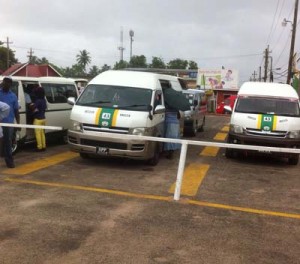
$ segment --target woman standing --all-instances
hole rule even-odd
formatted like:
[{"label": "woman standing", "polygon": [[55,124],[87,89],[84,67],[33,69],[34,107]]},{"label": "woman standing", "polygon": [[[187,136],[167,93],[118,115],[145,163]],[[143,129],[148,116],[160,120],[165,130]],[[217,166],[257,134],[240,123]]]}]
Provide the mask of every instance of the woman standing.
[{"label": "woman standing", "polygon": [[[42,87],[38,87],[37,89],[36,87],[35,93],[36,99],[34,103],[34,111],[33,116],[34,122],[33,120],[33,125],[44,125],[46,124],[45,113],[47,106],[45,98],[45,93],[43,88]],[[35,135],[37,143],[37,151],[45,151],[46,149],[46,144],[45,133],[44,129],[39,128],[35,128]]]}]

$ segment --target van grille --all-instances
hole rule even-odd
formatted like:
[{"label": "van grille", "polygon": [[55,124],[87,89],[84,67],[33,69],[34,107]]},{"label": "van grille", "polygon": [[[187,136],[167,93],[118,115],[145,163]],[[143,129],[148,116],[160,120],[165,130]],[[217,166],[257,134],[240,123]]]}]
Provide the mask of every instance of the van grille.
[{"label": "van grille", "polygon": [[99,147],[115,149],[126,150],[127,148],[127,144],[123,143],[112,142],[102,141],[93,140],[87,139],[81,139],[81,145],[91,146],[95,147]]},{"label": "van grille", "polygon": [[119,127],[112,127],[108,128],[104,127],[99,127],[98,125],[86,124],[84,122],[83,126],[83,130],[87,131],[102,132],[117,133],[124,134],[128,134],[129,128]]},{"label": "van grille", "polygon": [[286,138],[287,134],[287,131],[278,131],[266,132],[262,130],[258,129],[246,128],[246,131],[245,131],[247,135],[258,136],[262,136],[276,138]]},{"label": "van grille", "polygon": [[131,146],[131,150],[134,151],[143,151],[145,147],[145,145],[143,144],[134,144]]}]

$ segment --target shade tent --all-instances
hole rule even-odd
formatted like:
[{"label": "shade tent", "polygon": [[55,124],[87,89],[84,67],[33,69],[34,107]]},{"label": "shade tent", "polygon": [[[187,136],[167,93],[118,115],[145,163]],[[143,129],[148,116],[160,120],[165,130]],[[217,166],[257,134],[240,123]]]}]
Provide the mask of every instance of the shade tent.
[{"label": "shade tent", "polygon": [[168,89],[164,89],[163,94],[164,92],[164,99],[167,106],[172,109],[176,110],[185,111],[190,110],[190,105],[188,100],[185,95],[181,92],[175,90],[171,88],[166,88]]}]

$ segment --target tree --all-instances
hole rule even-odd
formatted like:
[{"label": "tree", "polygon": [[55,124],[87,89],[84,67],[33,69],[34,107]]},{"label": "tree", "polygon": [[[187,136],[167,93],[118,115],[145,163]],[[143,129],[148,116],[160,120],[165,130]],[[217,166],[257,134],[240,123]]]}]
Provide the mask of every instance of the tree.
[{"label": "tree", "polygon": [[188,69],[193,70],[191,69],[196,69],[194,70],[198,69],[198,66],[196,62],[191,60],[188,62]]},{"label": "tree", "polygon": [[104,64],[101,69],[100,72],[104,72],[111,69],[111,66],[110,66],[106,64]]},{"label": "tree", "polygon": [[90,77],[94,77],[98,75],[100,72],[99,68],[97,66],[93,65],[90,69],[89,74]]},{"label": "tree", "polygon": [[49,62],[45,57],[39,58],[36,56],[32,56],[30,60],[30,63],[33,64],[41,65],[42,64],[49,64]]},{"label": "tree", "polygon": [[129,63],[129,67],[136,68],[147,68],[147,66],[146,57],[144,55],[140,55],[140,56],[135,55],[134,57],[133,55]]},{"label": "tree", "polygon": [[188,63],[188,61],[187,60],[183,60],[178,58],[170,61],[169,62],[167,66],[169,69],[187,69]]},{"label": "tree", "polygon": [[[7,48],[3,47],[0,47],[0,69],[1,71],[5,71],[8,67],[7,66]],[[13,65],[14,64],[18,63],[18,61],[15,57],[15,55],[11,49],[9,49],[9,66]]]},{"label": "tree", "polygon": [[81,66],[82,66],[83,71],[85,72],[86,70],[86,66],[91,63],[91,58],[89,52],[84,49],[85,50],[80,51],[79,54],[76,55],[77,63]]},{"label": "tree", "polygon": [[127,64],[129,63],[123,60],[118,61],[120,62],[116,62],[113,69],[116,70],[127,68],[129,64]]},{"label": "tree", "polygon": [[154,68],[165,69],[166,67],[166,66],[162,58],[156,57],[152,57],[152,62],[149,66],[149,68]]}]

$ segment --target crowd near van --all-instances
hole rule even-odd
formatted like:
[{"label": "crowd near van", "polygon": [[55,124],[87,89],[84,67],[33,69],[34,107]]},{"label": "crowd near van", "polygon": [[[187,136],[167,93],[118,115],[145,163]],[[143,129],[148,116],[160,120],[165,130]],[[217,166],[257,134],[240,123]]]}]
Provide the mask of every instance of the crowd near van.
[{"label": "crowd near van", "polygon": [[[33,124],[28,106],[29,101],[34,102],[34,89],[39,86],[44,87],[47,106],[46,113],[46,126],[57,126],[62,127],[62,133],[66,136],[68,127],[71,109],[72,107],[66,102],[68,97],[78,98],[78,92],[74,81],[63,77],[30,77],[12,76],[13,81],[11,90],[17,95],[19,104],[20,124]],[[30,128],[22,128],[21,130],[16,132],[16,140],[14,140],[13,150],[14,152],[19,144],[31,142],[35,140],[34,130]],[[52,130],[45,130],[46,134],[58,131]],[[0,84],[4,77],[0,76]]]},{"label": "crowd near van", "polygon": [[[156,165],[159,160],[159,155],[162,150],[162,143],[152,141],[128,140],[121,135],[139,135],[159,137],[164,137],[165,108],[163,91],[164,87],[170,87],[178,91],[183,91],[177,77],[173,76],[151,73],[131,71],[115,71],[111,70],[102,73],[90,81],[75,103],[74,98],[69,100],[70,104],[74,104],[71,114],[71,122],[68,134],[68,140],[70,147],[73,151],[79,152],[82,158],[87,158],[91,155],[125,157],[134,159],[145,160],[152,165]],[[117,139],[115,138],[100,136],[102,132],[106,132],[120,135]]]},{"label": "crowd near van", "polygon": [[204,130],[206,114],[207,112],[207,101],[205,93],[206,92],[202,90],[192,89],[188,89],[183,91],[190,104],[190,110],[186,111],[184,111],[184,134],[195,136],[198,131],[202,131]]},{"label": "crowd near van", "polygon": [[[253,145],[288,148],[300,148],[300,121],[299,98],[297,93],[292,86],[286,84],[251,82],[245,82],[240,89],[232,113],[230,123],[230,129],[227,140],[228,143],[238,144]],[[280,155],[288,159],[289,164],[294,165],[298,164],[299,155],[292,153],[269,153]],[[226,151],[226,157],[233,158],[238,152],[238,150],[228,148]]]}]

